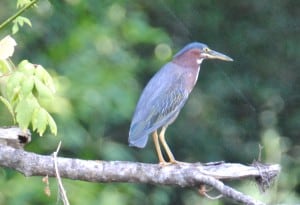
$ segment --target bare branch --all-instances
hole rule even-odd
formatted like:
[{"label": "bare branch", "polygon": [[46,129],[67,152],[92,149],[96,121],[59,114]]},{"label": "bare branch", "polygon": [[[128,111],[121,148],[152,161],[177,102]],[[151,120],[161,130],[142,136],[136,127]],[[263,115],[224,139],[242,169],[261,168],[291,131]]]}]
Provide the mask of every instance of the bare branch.
[{"label": "bare branch", "polygon": [[[57,157],[57,166],[61,177],[78,180],[107,183],[114,182],[147,183],[159,185],[167,185],[185,187],[199,187],[204,184],[214,187],[217,190],[224,196],[245,204],[251,204],[255,205],[264,204],[224,184],[221,180],[229,179],[254,178],[261,179],[261,176],[270,176],[269,182],[280,172],[280,165],[264,165],[263,169],[256,164],[252,166],[247,166],[239,164],[229,163],[213,163],[206,165],[199,163],[191,164],[187,163],[164,166],[156,164],[150,164],[134,162],[118,161],[97,161]],[[46,156],[28,152],[3,145],[0,145],[0,166],[2,166],[14,169],[22,173],[26,176],[45,176],[56,177],[55,172],[53,158],[52,156]]]},{"label": "bare branch", "polygon": [[[150,164],[134,162],[116,161],[96,161],[57,157],[57,153],[60,145],[53,156],[46,156],[28,152],[21,149],[17,149],[5,145],[10,145],[19,148],[30,140],[30,131],[23,132],[20,128],[0,128],[0,166],[7,167],[18,171],[22,173],[26,176],[41,176],[60,177],[78,180],[107,183],[116,182],[145,183],[185,187],[197,187],[200,194],[211,199],[216,199],[220,197],[226,197],[238,202],[250,205],[261,205],[262,203],[224,184],[221,180],[229,180],[248,178],[255,179],[262,191],[268,188],[274,179],[280,172],[280,165],[269,165],[256,162],[249,166],[234,163],[214,162],[204,164],[198,163],[185,163],[163,166],[156,164]],[[209,185],[220,192],[220,196],[212,197],[208,195],[205,185]]]},{"label": "bare branch", "polygon": [[17,148],[23,148],[23,146],[31,141],[31,134],[29,130],[24,131],[21,129],[17,127],[8,127],[6,128],[0,128],[0,144],[8,145]]}]

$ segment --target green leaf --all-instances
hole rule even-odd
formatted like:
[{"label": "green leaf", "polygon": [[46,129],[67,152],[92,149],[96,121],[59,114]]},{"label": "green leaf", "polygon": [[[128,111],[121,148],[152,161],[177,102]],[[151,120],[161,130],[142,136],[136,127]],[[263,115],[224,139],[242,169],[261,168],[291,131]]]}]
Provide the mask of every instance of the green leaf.
[{"label": "green leaf", "polygon": [[51,76],[50,75],[47,71],[47,70],[42,67],[41,65],[37,65],[35,69],[35,75],[50,89],[54,94],[56,90]]},{"label": "green leaf", "polygon": [[19,30],[19,26],[17,22],[13,22],[12,30],[12,34],[16,34]]},{"label": "green leaf", "polygon": [[37,78],[35,76],[34,80],[35,84],[35,87],[38,93],[39,97],[48,98],[52,98],[53,96],[53,94],[51,90]]},{"label": "green leaf", "polygon": [[16,122],[16,121],[12,105],[11,105],[7,99],[2,96],[0,96],[0,99],[2,102],[6,107],[10,113],[13,119],[14,123]]},{"label": "green leaf", "polygon": [[57,126],[54,120],[50,114],[43,108],[41,107],[39,107],[35,109],[32,116],[32,127],[34,131],[36,130],[39,134],[41,136],[43,135],[46,129],[47,125],[48,125],[52,134],[57,135]]},{"label": "green leaf", "polygon": [[48,100],[53,97],[55,91],[54,86],[53,80],[49,74],[42,66],[33,64],[26,60],[19,63],[17,70],[11,73],[8,78],[5,89],[6,89],[6,94],[11,101],[7,100],[6,105],[13,104],[10,106],[12,114],[14,110],[13,109],[15,108],[16,121],[22,129],[27,129],[31,123],[33,131],[37,131],[40,136],[42,136],[49,125],[50,131],[55,135],[57,134],[57,127],[55,122],[50,114],[39,104],[44,100]]},{"label": "green leaf", "polygon": [[18,16],[14,21],[13,19],[13,23],[12,32],[13,34],[17,33],[19,30],[19,26],[21,26],[21,27],[25,24],[26,24],[31,27],[32,27],[31,21],[27,18],[26,17]]},{"label": "green leaf", "polygon": [[25,17],[20,16],[17,18],[21,19],[22,22],[22,27],[23,25],[23,24],[27,24],[28,26],[32,27],[31,21],[27,18]]},{"label": "green leaf", "polygon": [[42,136],[46,129],[48,122],[48,115],[49,115],[47,111],[43,108],[41,107],[39,107],[35,109],[32,116],[32,124],[33,130],[35,130],[40,134],[38,135]]},{"label": "green leaf", "polygon": [[19,24],[21,27],[25,25],[23,24],[26,24],[31,27],[32,27],[30,20],[28,18],[20,16],[18,16],[14,21],[15,23],[16,21],[18,25]]},{"label": "green leaf", "polygon": [[13,72],[8,78],[5,89],[5,97],[11,101],[12,104],[13,102],[18,96],[21,88],[21,84],[23,80],[25,77],[23,73],[19,72],[15,71],[17,72]]},{"label": "green leaf", "polygon": [[31,3],[31,0],[18,0],[17,3],[17,8],[21,8],[26,6],[27,5]]},{"label": "green leaf", "polygon": [[31,93],[32,93],[32,91],[34,87],[35,81],[34,82],[34,77],[30,76],[29,77],[24,79],[21,85],[20,94],[21,96],[25,97]]},{"label": "green leaf", "polygon": [[31,121],[34,110],[39,107],[39,106],[36,100],[33,96],[32,96],[20,100],[17,105],[16,108],[16,120],[18,124],[22,129],[26,129],[28,128]]},{"label": "green leaf", "polygon": [[0,75],[6,74],[10,72],[12,69],[12,68],[10,64],[7,60],[0,60]]},{"label": "green leaf", "polygon": [[52,134],[57,135],[57,126],[54,120],[50,114],[48,114],[48,124],[50,128]]},{"label": "green leaf", "polygon": [[35,72],[35,65],[31,63],[27,60],[24,60],[20,62],[18,66],[18,71],[22,72],[27,75],[29,76],[33,76]]}]

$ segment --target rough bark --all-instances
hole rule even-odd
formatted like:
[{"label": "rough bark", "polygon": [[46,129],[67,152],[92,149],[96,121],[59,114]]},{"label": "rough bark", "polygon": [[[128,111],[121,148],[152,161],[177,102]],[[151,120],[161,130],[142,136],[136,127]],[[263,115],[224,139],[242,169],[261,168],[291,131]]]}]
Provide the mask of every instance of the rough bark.
[{"label": "rough bark", "polygon": [[264,204],[238,191],[231,187],[225,185],[223,181],[230,180],[241,180],[245,178],[256,180],[260,187],[264,190],[269,187],[273,180],[280,172],[280,165],[269,165],[256,162],[248,166],[235,163],[226,163],[222,162],[202,164],[200,163],[184,163],[168,165],[163,166],[158,164],[151,164],[135,162],[121,161],[108,161],[86,160],[58,157],[41,155],[14,148],[6,145],[0,145],[0,166],[10,168],[18,171],[27,176],[43,176],[56,177],[55,164],[60,176],[60,177],[83,181],[107,183],[118,182],[141,183],[146,183],[158,185],[164,185],[186,187],[194,187],[199,188],[204,185],[208,185],[219,191],[222,196],[244,204],[255,205]]}]

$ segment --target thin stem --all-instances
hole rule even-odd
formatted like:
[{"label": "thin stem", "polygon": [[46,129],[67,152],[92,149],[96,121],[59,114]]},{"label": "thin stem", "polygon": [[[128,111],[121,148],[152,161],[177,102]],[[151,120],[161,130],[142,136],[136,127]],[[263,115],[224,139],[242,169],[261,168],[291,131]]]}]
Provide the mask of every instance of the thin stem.
[{"label": "thin stem", "polygon": [[53,153],[54,163],[55,170],[57,181],[58,179],[59,191],[60,195],[62,199],[64,205],[70,205],[70,204],[67,197],[66,192],[63,186],[61,178],[59,172],[58,167],[57,156],[61,146],[61,141],[60,141],[57,148],[56,152]]},{"label": "thin stem", "polygon": [[32,1],[27,5],[21,9],[15,14],[9,18],[0,25],[0,30],[1,30],[10,23],[14,20],[29,8],[39,0],[34,0]]}]

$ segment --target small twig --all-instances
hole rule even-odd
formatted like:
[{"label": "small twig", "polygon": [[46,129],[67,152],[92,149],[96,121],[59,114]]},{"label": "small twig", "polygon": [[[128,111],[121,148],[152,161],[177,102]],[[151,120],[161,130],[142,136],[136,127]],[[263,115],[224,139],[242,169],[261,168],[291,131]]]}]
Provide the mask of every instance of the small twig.
[{"label": "small twig", "polygon": [[3,28],[14,20],[29,8],[39,0],[34,0],[27,5],[18,11],[17,13],[10,17],[6,20],[0,25],[0,30],[3,29]]},{"label": "small twig", "polygon": [[222,194],[215,196],[211,196],[206,192],[209,192],[214,189],[212,187],[208,189],[207,190],[205,185],[200,185],[200,188],[198,190],[199,194],[208,198],[208,199],[215,200],[222,198],[223,196]]},{"label": "small twig", "polygon": [[259,150],[258,161],[261,162],[261,155],[263,154],[261,154],[264,147],[260,144],[259,145]]},{"label": "small twig", "polygon": [[47,174],[46,176],[42,178],[42,182],[45,183],[44,193],[49,197],[51,194],[50,188],[49,185],[49,178]]},{"label": "small twig", "polygon": [[206,192],[202,194],[209,199],[214,200],[216,200],[221,198],[224,196],[221,194],[219,195],[214,197],[209,195],[208,195]]},{"label": "small twig", "polygon": [[64,204],[65,205],[69,205],[69,202],[67,197],[66,192],[63,186],[60,175],[58,170],[57,159],[57,155],[61,146],[61,140],[58,145],[57,149],[53,154],[53,158],[55,170],[56,177],[58,182],[59,190],[60,195]]}]

